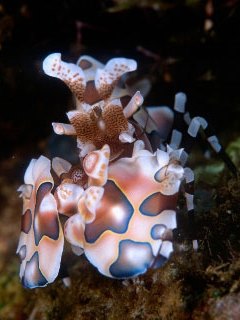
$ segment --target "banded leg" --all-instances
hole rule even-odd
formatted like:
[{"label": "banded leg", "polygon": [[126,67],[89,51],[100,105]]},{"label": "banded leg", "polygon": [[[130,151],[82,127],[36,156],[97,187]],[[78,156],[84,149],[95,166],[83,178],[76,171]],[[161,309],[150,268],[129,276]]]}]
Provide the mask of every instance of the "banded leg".
[{"label": "banded leg", "polygon": [[186,200],[186,204],[188,215],[188,221],[189,235],[192,241],[194,251],[198,249],[198,240],[196,240],[196,225],[195,221],[194,204],[194,174],[192,170],[190,168],[186,167],[184,170],[185,187],[185,191],[184,195]]},{"label": "banded leg", "polygon": [[189,112],[186,112],[186,106],[187,98],[185,93],[180,92],[175,95],[174,108],[174,117],[172,133],[169,144],[171,148],[176,149],[180,148],[180,147],[184,148],[181,158],[181,165],[185,165],[188,159],[188,157],[195,141],[199,131],[201,128],[205,130],[208,124],[204,118],[200,117],[196,117],[191,119]]},{"label": "banded leg", "polygon": [[183,166],[186,163],[190,152],[195,141],[196,137],[200,135],[203,139],[207,141],[210,146],[222,159],[234,176],[237,176],[238,172],[231,160],[224,150],[214,132],[204,117],[195,117],[191,119],[189,112],[186,112],[186,106],[187,98],[185,93],[180,92],[175,95],[174,109],[173,110],[165,106],[140,108],[133,116],[134,119],[150,137],[151,143],[154,151],[159,148],[165,151],[166,149],[165,145],[169,138],[169,144],[172,149],[178,149],[181,147],[185,148],[180,159]]},{"label": "banded leg", "polygon": [[213,150],[219,155],[228,168],[236,178],[239,172],[229,157],[220,143],[217,137],[214,133],[214,131],[204,118],[198,117],[194,117],[190,122],[188,130],[188,134],[192,137],[195,138],[200,131],[203,138],[203,139],[207,141],[211,148]]},{"label": "banded leg", "polygon": [[[185,106],[187,99],[184,93],[180,92],[175,95],[174,112],[174,118],[172,134],[171,138],[170,145],[173,149],[177,149],[183,145],[184,149],[183,155],[181,160],[183,165],[186,163],[189,153],[196,138],[200,135],[203,140],[207,141],[210,146],[222,159],[234,176],[237,176],[237,170],[235,166],[227,154],[214,133],[214,131],[208,123],[205,118],[199,116],[191,118],[189,112],[185,112]],[[187,126],[187,130],[183,128]]]},{"label": "banded leg", "polygon": [[187,98],[185,94],[181,92],[180,92],[175,95],[174,108],[173,107],[174,117],[172,131],[172,132],[169,145],[173,149],[178,149],[181,147],[185,148],[184,149],[181,155],[181,164],[184,165],[186,164],[191,148],[193,144],[193,139],[187,133],[187,128],[185,119],[188,114],[185,110],[186,108],[186,104]]},{"label": "banded leg", "polygon": [[185,106],[187,99],[185,94],[180,92],[175,95],[174,108],[174,117],[172,133],[171,138],[169,145],[174,149],[178,149],[180,146],[182,141],[184,129],[183,126],[184,128],[185,121],[184,123]]}]

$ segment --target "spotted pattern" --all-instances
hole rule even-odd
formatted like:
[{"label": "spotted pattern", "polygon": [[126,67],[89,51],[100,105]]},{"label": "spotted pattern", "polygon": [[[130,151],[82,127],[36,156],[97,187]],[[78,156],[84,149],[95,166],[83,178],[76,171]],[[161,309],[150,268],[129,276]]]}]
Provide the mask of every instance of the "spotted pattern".
[{"label": "spotted pattern", "polygon": [[119,135],[123,132],[128,131],[128,122],[123,113],[122,107],[118,105],[110,105],[105,106],[103,110],[99,108],[95,108],[89,113],[80,112],[76,112],[69,119],[75,130],[76,131],[78,140],[85,144],[86,143],[93,144],[97,149],[101,149],[104,144],[109,144],[111,151],[111,158],[113,158],[122,151],[122,144],[119,139]]},{"label": "spotted pattern", "polygon": [[[135,70],[137,66],[134,60],[119,58],[112,59],[104,66],[97,62],[91,62],[91,57],[90,60],[83,58],[79,60],[79,66],[71,63],[67,63],[61,60],[61,53],[53,53],[46,57],[43,63],[43,68],[45,73],[51,76],[56,77],[64,81],[71,91],[76,95],[78,102],[83,103],[83,102],[91,105],[101,100],[109,99],[119,79],[124,73]],[[89,77],[89,72],[93,74]]]},{"label": "spotted pattern", "polygon": [[126,278],[133,277],[146,272],[153,262],[154,258],[150,244],[145,242],[137,242],[130,240],[122,240],[119,244],[119,254],[117,260],[111,265],[109,269],[110,273],[113,277],[120,278]]},{"label": "spotted pattern", "polygon": [[26,265],[23,277],[22,278],[22,283],[24,287],[29,288],[33,288],[47,285],[48,282],[41,272],[39,268],[39,256],[37,252],[35,252],[32,257],[26,264]]},{"label": "spotted pattern", "polygon": [[127,131],[128,127],[128,123],[123,113],[123,111],[122,106],[109,104],[104,108],[103,113],[103,118],[106,124],[106,131],[110,139],[118,138],[120,133],[124,131]]},{"label": "spotted pattern", "polygon": [[99,207],[96,212],[96,218],[91,224],[86,224],[85,231],[85,238],[88,243],[94,243],[106,230],[110,230],[116,233],[122,233],[126,232],[130,220],[133,214],[134,210],[131,204],[126,197],[114,182],[109,179],[104,187],[104,194]]},{"label": "spotted pattern", "polygon": [[30,208],[29,210],[28,208],[22,216],[21,223],[21,231],[27,234],[28,234],[31,228],[32,222],[32,216]]},{"label": "spotted pattern", "polygon": [[40,210],[40,206],[43,200],[51,190],[52,188],[52,183],[50,182],[45,182],[40,185],[37,191],[36,198],[36,202],[34,218],[34,226],[35,242],[37,246],[43,236],[47,236],[52,239],[57,240],[59,236],[59,226],[57,214],[55,215],[52,214],[52,211],[45,212],[41,212]]},{"label": "spotted pattern", "polygon": [[[99,110],[98,114],[94,108],[90,113],[76,112],[70,119],[71,124],[73,125],[75,129],[77,134],[77,138],[84,143],[89,142],[93,143],[99,150],[104,144],[113,144],[113,138],[117,143],[119,136],[119,134],[124,131],[127,131],[128,127],[128,123],[126,118],[124,116],[121,106],[111,105],[107,105],[103,111]],[[106,123],[105,124],[105,130],[99,127],[99,121]]]},{"label": "spotted pattern", "polygon": [[139,208],[139,210],[143,215],[150,216],[155,216],[161,213],[162,211],[167,210],[175,210],[177,201],[177,195],[178,194],[166,196],[168,195],[163,195],[159,192],[156,192],[147,197],[142,203]]},{"label": "spotted pattern", "polygon": [[95,77],[95,81],[96,87],[103,99],[105,99],[110,96],[110,95],[119,79],[124,73],[135,70],[137,66],[135,61],[133,60],[121,58],[116,58],[110,60],[103,69],[98,69]]},{"label": "spotted pattern", "polygon": [[86,83],[85,82],[85,76],[83,70],[75,64],[67,63],[61,60],[61,54],[57,53],[52,53],[54,54],[51,54],[44,60],[43,65],[44,72],[49,75],[60,79],[65,82],[65,83],[69,88],[76,96],[78,100],[82,102],[85,99],[83,99],[85,88]]}]

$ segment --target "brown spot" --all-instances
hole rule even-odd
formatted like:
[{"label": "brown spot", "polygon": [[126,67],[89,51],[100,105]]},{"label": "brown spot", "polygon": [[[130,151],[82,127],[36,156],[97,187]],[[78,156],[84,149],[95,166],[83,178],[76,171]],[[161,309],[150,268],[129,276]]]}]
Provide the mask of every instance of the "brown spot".
[{"label": "brown spot", "polygon": [[40,270],[39,265],[39,259],[38,252],[35,252],[30,260],[30,261],[27,262],[22,280],[24,287],[28,288],[32,288],[45,286],[48,282]]},{"label": "brown spot", "polygon": [[[120,278],[127,278],[136,276],[146,272],[147,270],[152,264],[154,260],[154,256],[152,250],[152,248],[150,244],[146,242],[136,242],[129,239],[124,239],[119,242],[118,255],[117,259],[113,262],[109,268],[110,273],[113,277]],[[134,255],[130,254],[134,251]],[[135,254],[138,258],[134,258]]]},{"label": "brown spot", "polygon": [[22,231],[27,234],[29,233],[32,223],[32,216],[30,208],[29,210],[28,208],[22,216],[21,223],[21,231]]},{"label": "brown spot", "polygon": [[88,81],[86,85],[86,86],[83,98],[85,103],[89,104],[91,105],[96,103],[101,100],[101,98],[95,86],[95,85],[94,81]]},{"label": "brown spot", "polygon": [[[36,198],[36,202],[34,218],[34,232],[36,245],[38,245],[41,239],[44,235],[47,236],[52,239],[57,240],[59,236],[59,226],[58,215],[57,211],[40,211],[40,206],[45,196],[47,196],[50,192],[52,188],[52,183],[50,182],[43,182],[39,187],[37,191]],[[54,198],[53,201],[55,201]]]},{"label": "brown spot", "polygon": [[[85,235],[86,241],[92,243],[96,241],[105,230],[111,230],[117,233],[122,233],[126,232],[130,220],[134,211],[134,209],[130,203],[127,198],[113,181],[108,180],[104,188],[104,194],[99,206],[96,211],[96,218],[91,224],[86,224],[85,229]],[[122,216],[120,220],[116,218],[116,213],[113,208],[117,206],[122,212]]]},{"label": "brown spot", "polygon": [[83,70],[85,70],[91,68],[93,66],[91,62],[85,59],[82,59],[79,64],[80,68]]},{"label": "brown spot", "polygon": [[159,192],[157,192],[147,197],[142,203],[139,208],[139,211],[144,215],[150,216],[154,216],[159,214],[164,210],[174,210],[176,209],[177,199],[177,193],[174,195],[168,195],[170,196],[163,195]]},{"label": "brown spot", "polygon": [[101,170],[99,173],[99,177],[102,178],[104,177],[104,174]]}]

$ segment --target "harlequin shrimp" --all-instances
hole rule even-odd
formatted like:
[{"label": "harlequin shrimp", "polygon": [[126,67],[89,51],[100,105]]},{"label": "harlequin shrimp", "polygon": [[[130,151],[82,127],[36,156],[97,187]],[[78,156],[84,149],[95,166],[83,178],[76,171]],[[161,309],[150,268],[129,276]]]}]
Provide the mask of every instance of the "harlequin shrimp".
[{"label": "harlequin shrimp", "polygon": [[[63,250],[64,238],[70,243],[75,254],[80,255],[84,253],[87,258],[103,275],[114,278],[123,279],[134,277],[144,273],[150,268],[158,267],[165,263],[173,251],[173,231],[177,226],[176,212],[180,187],[185,180],[185,196],[188,213],[193,214],[193,191],[194,175],[192,170],[185,166],[188,156],[188,149],[180,147],[185,134],[192,142],[201,129],[205,132],[208,142],[217,153],[221,154],[234,172],[235,168],[225,154],[217,138],[209,130],[207,121],[201,117],[192,118],[185,112],[186,96],[183,92],[176,94],[174,108],[164,107],[142,107],[143,97],[139,91],[134,93],[124,82],[124,75],[137,69],[135,60],[121,58],[110,59],[105,66],[90,56],[81,56],[76,65],[63,62],[59,53],[55,53],[48,56],[43,63],[43,70],[47,75],[61,79],[70,89],[75,97],[76,109],[67,113],[70,124],[60,123],[53,123],[53,131],[59,135],[69,135],[75,137],[80,159],[76,165],[58,157],[50,160],[44,156],[31,160],[24,177],[24,183],[18,190],[23,200],[21,231],[17,252],[21,260],[20,277],[24,286],[29,288],[42,287],[54,281],[59,272]],[[188,129],[184,134],[178,127],[177,118]],[[65,215],[67,219],[64,227],[60,222],[59,215]],[[197,248],[197,241],[193,239],[193,246]],[[170,143],[166,143],[170,135]]]}]

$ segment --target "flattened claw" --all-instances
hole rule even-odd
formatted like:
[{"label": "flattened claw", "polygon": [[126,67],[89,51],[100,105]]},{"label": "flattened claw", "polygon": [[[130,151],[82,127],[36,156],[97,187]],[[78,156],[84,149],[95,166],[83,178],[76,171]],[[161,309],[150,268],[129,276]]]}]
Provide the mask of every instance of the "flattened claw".
[{"label": "flattened claw", "polygon": [[53,53],[46,57],[44,61],[43,62],[43,69],[46,74],[50,76],[58,78],[65,82],[66,84],[69,88],[76,96],[79,101],[83,101],[83,97],[85,88],[86,86],[86,82],[84,73],[80,67],[74,64],[70,63],[63,62],[61,59],[61,54],[59,53]]},{"label": "flattened claw", "polygon": [[137,62],[131,59],[119,58],[115,58],[110,60],[109,60],[103,69],[97,69],[96,75],[95,78],[95,85],[99,93],[103,99],[109,96],[110,96],[114,86],[121,76],[127,72],[134,71],[137,67]]},{"label": "flattened claw", "polygon": [[77,65],[83,70],[85,75],[86,81],[90,81],[94,80],[96,72],[97,69],[101,69],[105,67],[104,66],[102,63],[95,59],[90,56],[84,55],[82,56],[81,56],[77,62]]},{"label": "flattened claw", "polygon": [[51,162],[45,157],[42,156],[31,161],[25,175],[25,182],[31,182],[32,191],[28,199],[29,193],[22,192],[23,200],[23,208],[21,234],[17,250],[21,260],[20,277],[24,286],[30,288],[45,286],[49,283],[53,282],[58,274],[63,247],[63,234],[59,220],[56,202],[51,192],[53,185],[53,179],[50,173]]}]

